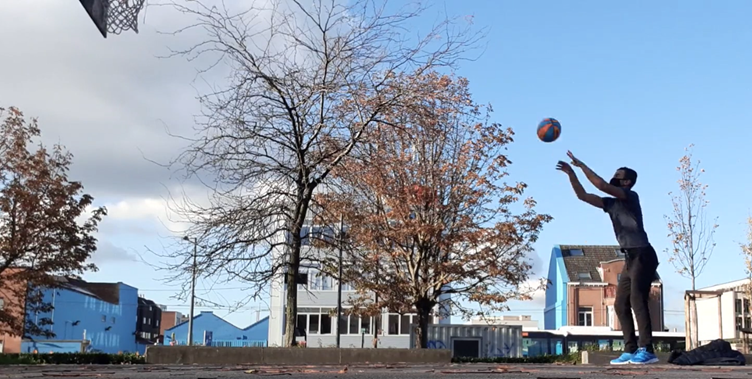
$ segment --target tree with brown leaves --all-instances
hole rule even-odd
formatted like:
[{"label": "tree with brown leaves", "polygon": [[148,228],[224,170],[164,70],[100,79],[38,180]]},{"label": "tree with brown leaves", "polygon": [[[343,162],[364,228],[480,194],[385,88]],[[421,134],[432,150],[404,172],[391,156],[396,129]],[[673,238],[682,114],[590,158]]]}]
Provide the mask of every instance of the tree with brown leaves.
[{"label": "tree with brown leaves", "polygon": [[58,286],[55,276],[77,276],[97,268],[87,261],[95,250],[97,241],[93,235],[106,212],[105,208],[97,208],[87,215],[87,208],[92,205],[93,199],[90,195],[81,193],[83,189],[82,183],[68,180],[68,171],[73,156],[58,144],[49,149],[35,141],[42,135],[35,118],[27,122],[21,110],[11,107],[7,109],[0,108],[0,116],[3,120],[0,129],[0,290],[5,303],[0,312],[0,323],[3,327],[3,331],[15,335],[37,335],[54,336],[47,326],[53,322],[49,319],[25,318],[24,314],[45,313],[53,308],[43,300],[44,290]]},{"label": "tree with brown leaves", "polygon": [[[513,140],[513,131],[489,120],[491,110],[474,102],[470,94],[467,80],[434,72],[424,72],[413,75],[402,75],[399,79],[414,89],[408,101],[385,112],[379,128],[368,134],[367,142],[355,148],[354,154],[335,170],[335,185],[318,199],[327,216],[343,216],[348,229],[349,257],[343,271],[343,280],[352,284],[360,295],[352,303],[354,311],[378,315],[383,309],[402,314],[417,313],[418,346],[427,347],[426,328],[438,305],[468,316],[478,312],[463,307],[462,300],[476,303],[486,310],[506,310],[508,301],[530,299],[531,292],[542,287],[524,288],[531,273],[529,255],[543,225],[551,220],[551,216],[536,213],[534,199],[522,199],[526,185],[522,183],[507,183],[510,162],[504,151]],[[333,259],[327,262],[327,270],[333,274],[338,266]],[[335,218],[323,222],[334,223]]]},{"label": "tree with brown leaves", "polygon": [[[693,161],[693,144],[685,149],[686,153],[680,160],[680,164],[676,169],[679,173],[679,192],[675,194],[670,191],[672,201],[673,211],[671,215],[665,215],[668,231],[668,236],[671,240],[671,248],[666,250],[670,261],[679,274],[691,280],[691,289],[696,291],[696,279],[700,276],[712,255],[715,246],[714,233],[718,226],[717,219],[709,220],[706,211],[708,203],[705,197],[708,185],[701,182],[700,177],[705,171],[699,167],[700,161]],[[690,334],[691,348],[697,347],[698,332],[696,307],[692,306],[690,310]]]},{"label": "tree with brown leaves", "polygon": [[[304,225],[310,217],[311,200],[318,188],[380,118],[384,111],[409,95],[395,76],[404,71],[424,71],[431,68],[455,65],[477,38],[463,29],[453,29],[450,21],[442,22],[424,36],[415,38],[408,24],[426,9],[404,9],[389,15],[380,1],[362,0],[346,3],[333,0],[276,2],[269,8],[258,8],[236,11],[192,1],[173,3],[177,10],[196,18],[196,23],[185,29],[200,29],[207,32],[205,41],[174,53],[190,58],[204,57],[230,71],[229,83],[218,91],[199,96],[205,113],[197,122],[195,138],[188,138],[190,145],[172,165],[183,170],[187,177],[203,178],[212,192],[207,206],[186,198],[172,206],[176,214],[192,225],[187,232],[189,239],[200,244],[197,264],[199,275],[214,277],[214,281],[240,281],[249,284],[249,299],[256,298],[268,289],[269,282],[282,275],[286,276],[285,345],[292,345],[297,311],[297,285],[301,264],[310,258],[301,254]],[[164,269],[172,274],[165,280],[189,282],[191,275],[192,246],[186,244],[186,248],[163,256],[170,261]]]}]

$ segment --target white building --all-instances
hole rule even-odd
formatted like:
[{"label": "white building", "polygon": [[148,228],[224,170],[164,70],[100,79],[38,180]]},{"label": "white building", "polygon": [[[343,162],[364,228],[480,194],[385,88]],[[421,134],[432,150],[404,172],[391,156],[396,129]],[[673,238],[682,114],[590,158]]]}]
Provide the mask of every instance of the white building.
[{"label": "white building", "polygon": [[748,278],[731,282],[698,289],[698,291],[722,291],[721,295],[716,297],[696,298],[696,304],[698,323],[698,340],[703,344],[719,338],[729,340],[741,338],[738,328],[752,328],[752,316],[749,311],[749,298],[745,295],[746,287],[750,282]]},{"label": "white building", "polygon": [[[307,285],[298,284],[298,316],[296,322],[297,328],[304,330],[307,347],[332,347],[336,345],[336,316],[338,288],[336,279],[321,275],[316,267],[307,267],[300,270]],[[342,298],[343,316],[343,327],[340,342],[340,347],[373,347],[374,334],[378,335],[378,348],[409,348],[410,324],[417,323],[417,314],[402,315],[386,312],[379,317],[369,317],[347,316],[345,310],[349,305],[348,299],[356,294],[349,285],[343,284]],[[284,337],[284,320],[285,294],[284,277],[280,275],[272,280],[270,294],[270,308],[268,346],[283,346]],[[305,245],[301,254],[310,258],[325,251]],[[441,317],[434,317],[434,323],[445,324],[451,323],[448,310],[444,310]],[[282,248],[275,251],[274,259],[282,259]],[[435,314],[439,314],[438,306]],[[299,341],[304,337],[297,337]]]}]

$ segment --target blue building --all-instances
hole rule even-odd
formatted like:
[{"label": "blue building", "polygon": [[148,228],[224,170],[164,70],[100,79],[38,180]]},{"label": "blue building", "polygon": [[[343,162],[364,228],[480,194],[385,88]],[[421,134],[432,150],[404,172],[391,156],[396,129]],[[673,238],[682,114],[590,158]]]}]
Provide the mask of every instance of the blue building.
[{"label": "blue building", "polygon": [[[204,341],[205,333],[210,334],[209,343],[212,346],[225,346],[229,347],[242,346],[266,346],[267,342],[269,323],[269,318],[266,317],[251,325],[243,329],[239,328],[211,312],[212,311],[203,311],[193,319],[193,341],[194,345],[204,345]],[[189,322],[184,322],[164,331],[164,344],[169,344],[174,340],[176,344],[183,345],[187,344],[188,326]]]},{"label": "blue building", "polygon": [[[136,332],[138,297],[137,289],[122,283],[91,283],[71,278],[60,278],[60,288],[46,290],[43,301],[51,303],[54,309],[47,314],[28,314],[27,317],[38,319],[47,317],[54,323],[48,327],[55,334],[55,338],[36,337],[22,342],[21,352],[32,352],[36,349],[40,352],[46,352],[52,346],[58,346],[58,350],[68,345],[73,346],[68,348],[72,353],[79,350],[81,341],[88,340],[87,350],[106,353],[135,352],[139,350],[136,341]],[[64,344],[63,341],[79,341],[78,348],[69,344]]]},{"label": "blue building", "polygon": [[544,330],[556,330],[567,324],[567,283],[569,279],[563,257],[561,246],[555,245],[552,250],[550,258],[548,276],[549,284],[546,290],[545,297],[544,320]]}]

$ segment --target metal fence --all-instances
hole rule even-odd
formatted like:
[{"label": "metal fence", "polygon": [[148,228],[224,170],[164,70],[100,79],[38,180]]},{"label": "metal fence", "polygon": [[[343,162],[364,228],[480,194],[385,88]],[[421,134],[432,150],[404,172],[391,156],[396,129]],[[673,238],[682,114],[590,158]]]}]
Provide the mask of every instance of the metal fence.
[{"label": "metal fence", "polygon": [[[267,340],[214,340],[211,342],[211,346],[216,347],[267,347]],[[180,340],[175,343],[182,346],[187,345],[186,340]],[[193,346],[204,346],[203,342],[195,341]]]}]

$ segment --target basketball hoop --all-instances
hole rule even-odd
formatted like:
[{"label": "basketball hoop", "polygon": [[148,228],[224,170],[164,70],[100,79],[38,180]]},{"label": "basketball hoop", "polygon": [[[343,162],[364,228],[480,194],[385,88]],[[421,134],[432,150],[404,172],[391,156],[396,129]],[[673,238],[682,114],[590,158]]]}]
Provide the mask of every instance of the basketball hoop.
[{"label": "basketball hoop", "polygon": [[138,16],[144,5],[145,0],[112,0],[106,2],[107,26],[107,31],[117,35],[124,31],[132,30],[138,34]]}]

